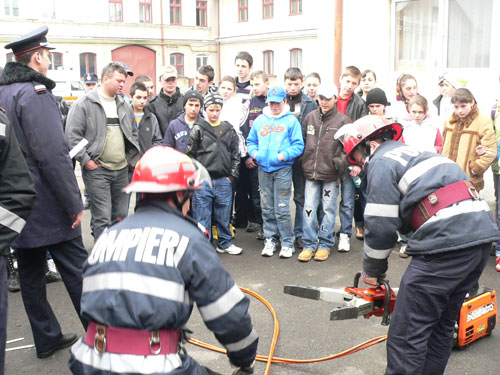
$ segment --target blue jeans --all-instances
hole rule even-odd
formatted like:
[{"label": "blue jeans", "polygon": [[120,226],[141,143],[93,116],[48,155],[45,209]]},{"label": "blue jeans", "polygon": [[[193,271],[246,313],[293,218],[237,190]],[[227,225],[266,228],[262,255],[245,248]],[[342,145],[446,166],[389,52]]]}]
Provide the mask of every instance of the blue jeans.
[{"label": "blue jeans", "polygon": [[127,185],[129,180],[128,173],[128,167],[118,170],[110,170],[101,166],[93,170],[82,168],[82,175],[85,186],[90,198],[91,224],[92,234],[96,240],[103,231],[118,219],[124,219],[128,213],[128,203],[129,199],[123,188]]},{"label": "blue jeans", "polygon": [[292,247],[294,240],[290,211],[290,204],[292,180],[292,168],[288,166],[273,172],[266,172],[259,168],[258,174],[259,178],[264,237],[273,239],[276,244],[280,239],[282,247]]},{"label": "blue jeans", "polygon": [[296,208],[295,214],[294,229],[294,233],[295,237],[303,237],[303,217],[304,199],[305,183],[306,179],[303,172],[301,161],[298,157],[294,162],[292,169],[292,178],[294,190],[294,194],[293,198]]},{"label": "blue jeans", "polygon": [[192,201],[193,216],[195,220],[205,227],[211,234],[212,218],[212,212],[218,234],[217,246],[222,249],[226,249],[232,245],[232,236],[229,228],[231,211],[232,197],[232,185],[227,177],[216,179],[212,179],[212,188],[206,182],[202,184],[201,188],[195,191]]},{"label": "blue jeans", "polygon": [[[328,250],[335,245],[334,233],[337,199],[339,190],[338,181],[322,181],[306,180],[305,189],[305,201],[303,214],[304,218],[304,228],[303,237],[304,249],[315,251],[319,248]],[[317,212],[320,201],[322,207],[321,224],[318,225],[318,216]]]},{"label": "blue jeans", "polygon": [[347,169],[342,178],[341,183],[341,199],[339,209],[340,213],[339,213],[341,225],[340,233],[348,234],[349,238],[352,234],[352,224],[354,212],[354,208],[355,186],[353,181],[349,174],[349,170]]}]

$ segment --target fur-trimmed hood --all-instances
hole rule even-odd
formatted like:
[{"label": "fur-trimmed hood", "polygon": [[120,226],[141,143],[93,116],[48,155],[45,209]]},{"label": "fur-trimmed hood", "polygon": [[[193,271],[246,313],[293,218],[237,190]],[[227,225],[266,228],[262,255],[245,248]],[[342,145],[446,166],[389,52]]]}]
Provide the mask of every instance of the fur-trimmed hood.
[{"label": "fur-trimmed hood", "polygon": [[48,90],[52,90],[56,86],[55,82],[28,66],[24,64],[16,62],[10,62],[5,65],[4,69],[0,75],[0,86],[4,85],[8,85],[16,83],[32,82],[34,81],[45,85]]}]

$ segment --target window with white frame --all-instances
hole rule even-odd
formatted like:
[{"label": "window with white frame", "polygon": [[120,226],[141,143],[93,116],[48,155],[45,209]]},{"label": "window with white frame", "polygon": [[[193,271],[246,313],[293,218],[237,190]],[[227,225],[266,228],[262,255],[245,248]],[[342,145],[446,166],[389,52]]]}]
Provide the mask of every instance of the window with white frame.
[{"label": "window with white frame", "polygon": [[19,16],[19,7],[18,0],[4,0],[4,12],[5,16],[12,16],[16,17]]},{"label": "window with white frame", "polygon": [[263,60],[264,58],[263,68],[264,72],[269,75],[274,75],[274,52],[270,50],[268,50],[263,52]]},{"label": "window with white frame", "polygon": [[448,11],[448,39],[447,66],[450,68],[481,68],[490,67],[491,34],[492,28],[492,16],[493,0],[481,0],[480,4],[474,0],[449,0]]},{"label": "window with white frame", "polygon": [[49,70],[57,70],[58,68],[63,66],[63,54],[61,53],[55,52],[51,52],[49,55],[49,56],[51,63],[49,67]]},{"label": "window with white frame", "polygon": [[493,0],[482,0],[479,7],[476,0],[394,0],[394,24],[395,40],[394,57],[396,70],[448,68],[477,68],[490,67],[490,60],[493,5]]},{"label": "window with white frame", "polygon": [[296,48],[290,50],[290,67],[295,67],[301,69],[302,69],[302,49]]},{"label": "window with white frame", "polygon": [[290,10],[289,14],[292,15],[298,15],[302,14],[302,0],[290,0]]},{"label": "window with white frame", "polygon": [[198,70],[201,66],[208,65],[210,64],[209,59],[210,55],[207,53],[201,53],[196,55],[196,70]]}]

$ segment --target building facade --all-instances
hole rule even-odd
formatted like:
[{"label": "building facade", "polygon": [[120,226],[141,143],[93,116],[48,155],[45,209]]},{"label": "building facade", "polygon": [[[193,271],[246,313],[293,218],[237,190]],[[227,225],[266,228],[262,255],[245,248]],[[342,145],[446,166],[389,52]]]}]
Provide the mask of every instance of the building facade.
[{"label": "building facade", "polygon": [[[376,72],[379,86],[385,89],[390,99],[395,96],[395,79],[404,71],[417,76],[420,92],[430,99],[437,95],[436,80],[441,72],[451,72],[465,81],[484,108],[497,96],[500,68],[500,54],[493,35],[499,35],[500,24],[493,22],[500,13],[500,2],[491,0],[357,0],[91,0],[84,1],[46,0],[3,0],[4,7],[0,9],[1,34],[0,43],[4,44],[40,25],[50,25],[49,40],[57,48],[52,54],[53,68],[64,69],[79,77],[90,72],[100,73],[103,66],[111,60],[123,61],[137,74],[147,74],[154,77],[161,66],[171,64],[177,66],[181,87],[186,87],[200,65],[209,64],[214,66],[217,77],[234,73],[234,56],[244,49],[254,57],[254,69],[266,70],[273,82],[281,83],[286,69],[291,66],[300,67],[304,73],[318,72],[324,80],[337,80],[334,64],[358,66],[361,70],[370,69]],[[13,56],[7,52],[0,55],[0,65],[12,60]]]}]

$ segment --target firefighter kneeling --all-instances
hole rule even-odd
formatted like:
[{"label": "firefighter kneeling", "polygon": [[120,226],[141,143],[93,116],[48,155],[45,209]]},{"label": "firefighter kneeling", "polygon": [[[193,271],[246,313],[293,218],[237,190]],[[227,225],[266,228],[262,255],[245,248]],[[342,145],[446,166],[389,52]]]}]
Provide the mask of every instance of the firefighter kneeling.
[{"label": "firefighter kneeling", "polygon": [[363,278],[366,283],[374,285],[385,273],[388,267],[387,260],[397,240],[397,230],[409,236],[407,253],[412,259],[401,281],[388,335],[387,348],[387,375],[398,374],[417,374],[436,375],[443,374],[451,351],[455,322],[467,292],[476,285],[487,261],[492,242],[499,240],[498,232],[488,204],[479,197],[468,177],[456,163],[443,156],[428,152],[424,152],[396,141],[401,135],[402,129],[399,123],[391,123],[379,116],[367,116],[345,127],[343,142],[345,151],[352,163],[358,164],[365,169],[367,178],[367,202],[365,212],[365,236],[363,262]]},{"label": "firefighter kneeling", "polygon": [[227,350],[231,364],[239,368],[234,374],[252,374],[259,337],[252,325],[248,312],[249,302],[222,265],[215,251],[195,222],[186,217],[193,192],[204,181],[209,181],[208,172],[198,163],[174,149],[158,145],[145,153],[135,169],[132,182],[125,188],[125,192],[136,192],[140,195],[135,214],[108,228],[98,239],[85,265],[81,309],[84,318],[91,322],[85,338],[72,346],[69,365],[73,374],[168,374],[203,375],[216,373],[197,363],[180,349],[181,330],[189,319],[195,301],[205,323]]}]

